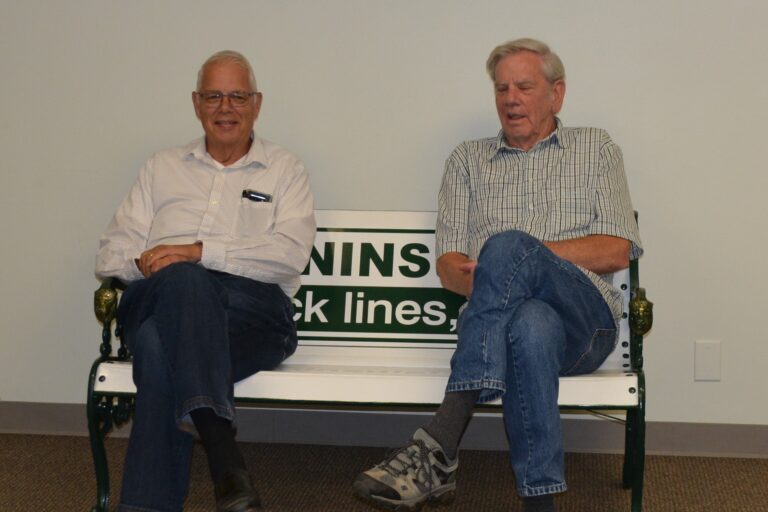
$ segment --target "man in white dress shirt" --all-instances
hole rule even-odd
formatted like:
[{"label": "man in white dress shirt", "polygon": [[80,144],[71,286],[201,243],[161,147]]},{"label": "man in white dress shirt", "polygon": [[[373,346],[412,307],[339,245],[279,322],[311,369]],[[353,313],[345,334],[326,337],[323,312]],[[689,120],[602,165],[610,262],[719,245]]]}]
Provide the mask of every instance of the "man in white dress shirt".
[{"label": "man in white dress shirt", "polygon": [[124,338],[133,356],[134,378],[137,388],[135,417],[125,463],[120,512],[181,511],[187,492],[193,433],[197,432],[205,449],[214,485],[217,511],[242,512],[261,509],[260,501],[234,435],[233,383],[259,371],[272,369],[294,352],[297,341],[291,299],[299,286],[299,277],[307,263],[315,235],[314,210],[308,175],[299,159],[286,150],[256,136],[252,130],[262,103],[249,62],[238,52],[225,51],[212,55],[201,67],[192,101],[205,135],[185,146],[158,152],[148,160],[102,237],[95,271],[100,278],[115,276],[127,284],[118,311],[118,321],[123,325]]}]

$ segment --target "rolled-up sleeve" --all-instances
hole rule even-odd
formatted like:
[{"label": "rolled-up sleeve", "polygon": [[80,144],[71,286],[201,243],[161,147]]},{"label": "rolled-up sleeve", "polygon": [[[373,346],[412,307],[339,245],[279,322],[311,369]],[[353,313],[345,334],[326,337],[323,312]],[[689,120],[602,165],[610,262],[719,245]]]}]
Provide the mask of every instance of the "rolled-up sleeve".
[{"label": "rolled-up sleeve", "polygon": [[144,278],[134,261],[147,246],[147,241],[152,219],[151,176],[151,167],[152,163],[150,159],[144,166],[140,172],[138,178],[127,195],[121,203],[100,239],[99,249],[96,258],[95,274],[99,279],[115,276],[126,283]]},{"label": "rolled-up sleeve", "polygon": [[594,188],[595,192],[595,219],[590,226],[590,234],[597,234],[608,235],[626,239],[631,242],[630,258],[634,259],[639,258],[643,251],[638,228],[629,192],[623,161],[621,149],[605,133],[600,149],[599,168],[595,178]]},{"label": "rolled-up sleeve", "polygon": [[470,194],[469,179],[467,167],[467,153],[463,147],[459,145],[447,159],[438,198],[438,212],[436,228],[436,253],[437,257],[449,252],[456,252],[467,254],[467,235],[470,200]]}]

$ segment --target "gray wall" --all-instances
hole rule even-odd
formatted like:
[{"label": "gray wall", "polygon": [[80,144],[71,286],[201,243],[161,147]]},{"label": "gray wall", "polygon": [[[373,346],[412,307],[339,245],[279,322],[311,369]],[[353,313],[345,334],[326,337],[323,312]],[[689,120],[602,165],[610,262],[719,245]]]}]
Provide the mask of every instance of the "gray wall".
[{"label": "gray wall", "polygon": [[[609,0],[516,2],[493,0],[292,1],[52,1],[0,2],[0,151],[3,156],[0,177],[0,284],[0,401],[83,403],[88,366],[97,353],[99,329],[92,313],[93,259],[98,237],[144,161],[155,149],[186,142],[200,133],[189,99],[202,59],[221,48],[239,49],[251,59],[265,97],[258,133],[301,154],[311,171],[318,208],[433,210],[445,156],[463,139],[495,134],[498,127],[484,61],[494,44],[519,36],[534,36],[549,42],[567,64],[568,88],[562,118],[566,124],[604,126],[624,149],[626,167],[647,251],[642,263],[642,280],[656,306],[656,322],[645,346],[649,394],[648,417],[651,421],[768,425],[764,396],[768,346],[763,327],[766,237],[764,122],[768,115],[765,96],[768,4],[756,1]],[[693,381],[693,343],[699,339],[722,341],[722,378],[718,383]]]}]

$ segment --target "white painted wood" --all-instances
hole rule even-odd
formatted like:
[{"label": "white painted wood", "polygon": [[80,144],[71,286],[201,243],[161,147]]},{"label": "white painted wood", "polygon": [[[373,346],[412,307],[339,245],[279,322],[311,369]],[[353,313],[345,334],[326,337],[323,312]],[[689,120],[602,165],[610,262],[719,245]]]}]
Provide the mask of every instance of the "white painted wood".
[{"label": "white painted wood", "polygon": [[[442,401],[444,390],[450,371],[444,354],[435,351],[435,359],[408,358],[398,365],[384,361],[374,364],[372,359],[364,358],[357,360],[349,356],[335,362],[324,353],[315,357],[302,353],[304,347],[300,347],[297,354],[276,370],[261,372],[236,384],[235,395],[237,399],[356,403],[413,404],[438,404]],[[637,405],[637,376],[633,373],[599,370],[591,375],[560,378],[559,406],[609,406],[620,407]],[[105,362],[100,365],[94,389],[99,393],[135,393],[131,364],[126,362]]]}]

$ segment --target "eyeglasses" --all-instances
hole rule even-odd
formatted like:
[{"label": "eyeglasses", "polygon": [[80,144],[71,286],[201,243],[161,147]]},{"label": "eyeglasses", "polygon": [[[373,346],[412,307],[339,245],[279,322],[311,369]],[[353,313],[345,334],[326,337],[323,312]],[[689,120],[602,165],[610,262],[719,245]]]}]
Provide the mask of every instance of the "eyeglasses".
[{"label": "eyeglasses", "polygon": [[197,96],[202,99],[205,106],[212,108],[219,107],[222,103],[225,97],[229,99],[230,103],[233,107],[244,107],[252,96],[259,94],[258,92],[236,91],[228,93],[224,93],[220,91],[204,91],[200,92],[196,92]]}]

